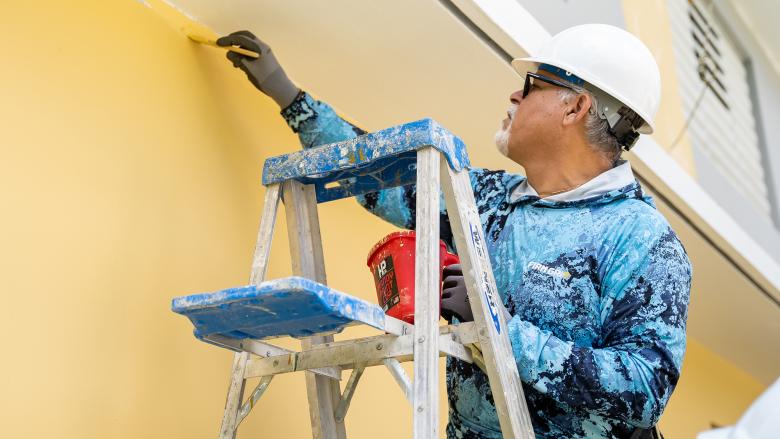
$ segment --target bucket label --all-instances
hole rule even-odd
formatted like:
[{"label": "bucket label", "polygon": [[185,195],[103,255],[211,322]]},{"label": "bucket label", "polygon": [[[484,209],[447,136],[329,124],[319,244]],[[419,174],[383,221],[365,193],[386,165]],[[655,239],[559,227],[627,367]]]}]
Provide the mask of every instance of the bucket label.
[{"label": "bucket label", "polygon": [[388,255],[378,264],[374,274],[376,286],[380,296],[380,304],[386,313],[390,307],[391,308],[400,302],[396,276],[393,264],[392,257]]}]

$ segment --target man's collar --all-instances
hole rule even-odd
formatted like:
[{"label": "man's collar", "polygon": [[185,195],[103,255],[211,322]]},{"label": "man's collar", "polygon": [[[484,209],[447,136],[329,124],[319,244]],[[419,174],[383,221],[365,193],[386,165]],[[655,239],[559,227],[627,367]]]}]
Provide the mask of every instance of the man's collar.
[{"label": "man's collar", "polygon": [[[557,194],[544,198],[545,201],[562,202],[567,202],[576,201],[601,195],[627,186],[634,183],[635,179],[629,162],[621,159],[615,167],[602,173],[579,187],[563,193]],[[530,197],[539,198],[537,191],[529,184],[526,178],[510,193],[509,202],[514,203],[521,199]]]}]

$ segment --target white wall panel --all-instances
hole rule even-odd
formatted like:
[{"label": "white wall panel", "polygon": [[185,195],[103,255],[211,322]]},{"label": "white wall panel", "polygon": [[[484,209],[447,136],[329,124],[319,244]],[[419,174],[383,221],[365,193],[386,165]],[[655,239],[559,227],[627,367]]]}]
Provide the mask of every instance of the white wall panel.
[{"label": "white wall panel", "polygon": [[[710,12],[706,3],[694,0],[668,0],[681,95],[686,117],[691,120],[687,130],[693,146],[711,160],[718,171],[763,215],[769,218],[771,209],[754,117],[746,68],[741,55],[716,17]],[[708,50],[711,59],[701,62],[696,55],[696,51]],[[702,63],[709,65],[713,74],[707,72],[701,78],[700,71]],[[697,20],[704,32],[692,21]]]}]

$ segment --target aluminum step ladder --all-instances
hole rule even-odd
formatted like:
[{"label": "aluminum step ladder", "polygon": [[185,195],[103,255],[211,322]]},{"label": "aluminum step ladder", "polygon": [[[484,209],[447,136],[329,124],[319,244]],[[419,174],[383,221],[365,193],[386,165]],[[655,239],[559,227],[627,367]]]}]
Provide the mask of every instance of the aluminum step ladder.
[{"label": "aluminum step ladder", "polygon": [[[507,330],[507,315],[499,298],[468,173],[469,162],[463,142],[431,119],[424,119],[339,142],[268,159],[264,164],[263,181],[266,192],[249,285],[216,292],[174,298],[172,310],[191,319],[198,339],[236,352],[219,438],[235,438],[237,428],[277,374],[305,371],[313,438],[346,438],[344,418],[364,368],[384,365],[400,385],[413,409],[415,439],[437,439],[439,435],[439,357],[446,354],[468,362],[478,362],[488,376],[504,438],[535,438]],[[416,211],[415,325],[385,315],[379,306],[327,287],[316,204],[417,182]],[[439,327],[439,263],[440,189],[443,193],[475,321]],[[294,277],[264,282],[280,198],[285,206]],[[385,332],[381,335],[335,342],[332,335],[353,324],[365,324]],[[270,344],[269,339],[284,336],[300,338],[302,350],[292,351]],[[243,398],[246,379],[262,378],[245,402]],[[400,366],[400,362],[414,361],[413,383]],[[343,393],[340,389],[341,371],[352,369]]]}]

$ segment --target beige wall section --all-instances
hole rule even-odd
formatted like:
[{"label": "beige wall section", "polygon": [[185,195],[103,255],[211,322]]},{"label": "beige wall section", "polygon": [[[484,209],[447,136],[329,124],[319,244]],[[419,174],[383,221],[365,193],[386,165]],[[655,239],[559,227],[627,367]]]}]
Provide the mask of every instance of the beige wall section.
[{"label": "beige wall section", "polygon": [[[263,192],[259,181],[264,157],[298,149],[297,139],[285,125],[272,102],[257,92],[215,49],[195,45],[167,25],[141,2],[90,0],[64,1],[6,3],[0,16],[2,65],[0,72],[0,148],[0,191],[4,205],[0,233],[4,317],[0,321],[5,356],[0,366],[3,394],[0,405],[0,435],[11,438],[101,438],[216,437],[224,403],[232,354],[194,340],[188,320],[169,311],[172,296],[242,285],[247,281]],[[330,279],[339,287],[370,300],[374,288],[364,260],[370,246],[391,229],[348,200],[324,206],[321,213]],[[347,420],[353,437],[410,437],[411,428],[409,407],[389,375],[378,369],[365,373]],[[309,430],[302,376],[278,378],[243,428],[244,437],[309,437]],[[290,274],[284,227],[277,234],[269,277]]]},{"label": "beige wall section", "polygon": [[[0,40],[4,69],[0,69],[1,129],[0,191],[4,209],[0,231],[4,316],[0,321],[6,355],[0,367],[3,383],[1,436],[19,438],[56,437],[60,438],[215,437],[224,401],[231,358],[228,352],[195,341],[189,322],[169,311],[170,299],[176,295],[240,285],[246,282],[263,192],[258,180],[264,157],[298,149],[297,140],[283,123],[273,102],[260,95],[224,59],[219,51],[190,43],[139,1],[61,1],[9,3],[0,18],[6,37]],[[680,385],[662,422],[670,437],[687,437],[710,421],[731,423],[761,388],[754,381],[692,341]],[[349,200],[323,205],[321,215],[330,282],[339,288],[372,300],[373,288],[364,262],[368,248],[392,227],[368,215]],[[373,368],[365,373],[347,419],[351,437],[411,437],[410,409],[386,372]],[[242,429],[247,437],[309,437],[302,376],[279,376]],[[277,233],[269,277],[290,274],[284,227]],[[504,167],[497,155],[475,150],[481,165]],[[468,130],[467,142],[493,120]],[[511,71],[501,81],[512,83]]]},{"label": "beige wall section", "polygon": [[680,133],[685,124],[685,117],[679,92],[675,60],[672,43],[671,26],[667,9],[666,0],[622,0],[624,15],[627,29],[643,41],[649,48],[655,57],[660,69],[662,84],[662,93],[660,105],[655,121],[656,127],[653,137],[682,167],[695,177],[695,165],[690,142],[686,132]]},{"label": "beige wall section", "polygon": [[661,431],[669,438],[694,439],[699,432],[709,429],[714,425],[721,426],[733,425],[754,400],[765,390],[765,386],[746,373],[712,352],[695,340],[689,338],[681,379],[660,422]]}]

